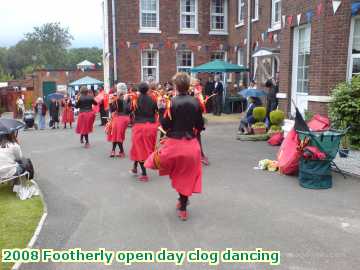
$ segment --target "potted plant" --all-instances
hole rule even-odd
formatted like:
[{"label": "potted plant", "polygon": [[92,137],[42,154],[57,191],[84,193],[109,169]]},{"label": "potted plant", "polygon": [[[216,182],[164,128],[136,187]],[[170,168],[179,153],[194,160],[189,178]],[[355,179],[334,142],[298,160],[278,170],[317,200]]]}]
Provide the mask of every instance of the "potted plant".
[{"label": "potted plant", "polygon": [[253,116],[256,121],[256,123],[252,125],[252,127],[254,134],[258,135],[259,134],[265,134],[266,132],[266,126],[264,122],[266,115],[266,111],[265,107],[256,107],[253,111]]},{"label": "potted plant", "polygon": [[271,126],[268,133],[271,135],[271,134],[279,132],[282,132],[281,124],[282,125],[285,118],[285,115],[283,111],[281,110],[275,110],[270,113],[270,121],[272,125]]},{"label": "potted plant", "polygon": [[348,135],[344,135],[344,136],[341,141],[339,152],[339,156],[342,158],[347,158],[350,151],[349,147],[350,147],[349,139]]}]

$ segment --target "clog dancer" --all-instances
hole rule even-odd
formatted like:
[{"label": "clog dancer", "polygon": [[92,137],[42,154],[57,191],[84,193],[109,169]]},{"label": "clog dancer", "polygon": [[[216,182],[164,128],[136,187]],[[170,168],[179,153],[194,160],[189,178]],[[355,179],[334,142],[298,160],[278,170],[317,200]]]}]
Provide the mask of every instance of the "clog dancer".
[{"label": "clog dancer", "polygon": [[69,124],[70,128],[72,128],[72,124],[74,121],[74,119],[73,106],[70,98],[66,96],[64,100],[62,102],[63,111],[62,116],[62,122],[64,126],[64,130],[65,129],[67,128],[67,124]]},{"label": "clog dancer", "polygon": [[80,140],[81,144],[83,144],[85,138],[85,148],[89,148],[90,147],[89,140],[89,133],[93,132],[93,127],[95,119],[95,114],[92,108],[93,105],[97,105],[96,101],[94,99],[93,95],[90,95],[88,90],[87,88],[83,86],[80,90],[80,95],[77,100],[76,107],[80,109],[80,113],[79,113],[77,125],[76,129],[76,133],[80,134]]},{"label": "clog dancer", "polygon": [[117,92],[113,94],[112,100],[111,98],[110,103],[111,120],[107,123],[106,127],[106,131],[108,136],[108,141],[112,143],[112,149],[110,157],[116,157],[116,147],[119,146],[119,151],[118,158],[124,158],[125,154],[124,150],[123,143],[125,139],[125,133],[130,121],[126,104],[124,98],[127,92],[127,87],[125,83],[119,83],[117,86]]},{"label": "clog dancer", "polygon": [[134,93],[130,95],[130,99],[131,109],[134,114],[134,124],[132,128],[132,144],[130,153],[130,157],[134,164],[130,172],[132,175],[138,175],[138,165],[140,165],[142,172],[138,179],[145,182],[149,181],[144,163],[145,161],[155,149],[158,124],[156,123],[157,103],[147,94],[149,87],[147,83],[141,83],[138,88],[139,94]]},{"label": "clog dancer", "polygon": [[145,168],[158,169],[160,176],[169,175],[172,183],[172,187],[178,192],[179,198],[176,207],[178,211],[178,215],[181,220],[187,220],[188,216],[187,207],[189,197],[194,193],[200,193],[202,188],[202,178],[201,151],[199,143],[196,137],[197,133],[204,129],[204,122],[201,109],[198,101],[193,97],[188,94],[190,83],[190,77],[185,73],[178,73],[174,76],[173,81],[177,92],[176,96],[172,98],[170,106],[167,111],[161,119],[161,125],[166,132],[167,138],[163,139],[160,148],[156,151],[146,160]]}]

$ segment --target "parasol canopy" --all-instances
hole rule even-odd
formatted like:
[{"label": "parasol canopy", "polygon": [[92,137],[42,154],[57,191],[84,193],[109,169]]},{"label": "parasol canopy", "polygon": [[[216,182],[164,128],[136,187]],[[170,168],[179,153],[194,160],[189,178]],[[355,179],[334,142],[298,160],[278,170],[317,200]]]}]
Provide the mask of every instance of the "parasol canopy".
[{"label": "parasol canopy", "polygon": [[21,122],[17,120],[4,118],[0,118],[0,135],[10,134],[17,131],[25,126],[24,123]]}]

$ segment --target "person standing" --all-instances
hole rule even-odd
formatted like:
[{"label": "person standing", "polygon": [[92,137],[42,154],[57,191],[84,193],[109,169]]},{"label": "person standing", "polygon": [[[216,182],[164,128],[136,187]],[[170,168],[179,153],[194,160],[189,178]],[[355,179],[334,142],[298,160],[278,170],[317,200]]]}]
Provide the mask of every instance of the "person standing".
[{"label": "person standing", "polygon": [[89,133],[93,132],[93,127],[95,119],[95,114],[92,109],[92,105],[97,105],[97,104],[93,96],[89,94],[89,90],[86,87],[82,86],[80,90],[80,96],[79,96],[75,107],[80,109],[76,130],[76,133],[80,134],[80,143],[83,144],[85,138],[85,148],[89,148],[90,147],[89,140]]},{"label": "person standing", "polygon": [[218,75],[215,76],[215,81],[213,94],[217,94],[216,95],[213,99],[213,114],[219,116],[220,116],[222,112],[223,100],[223,92],[224,90],[222,82],[220,80],[220,76]]},{"label": "person standing", "polygon": [[276,87],[271,79],[270,79],[266,81],[265,86],[267,89],[267,98],[266,111],[267,115],[266,116],[266,121],[269,127],[270,124],[270,121],[269,116],[272,111],[276,110],[278,106],[278,102],[277,95],[278,91],[279,91],[277,87]]},{"label": "person standing", "polygon": [[72,124],[74,121],[74,115],[72,102],[70,98],[66,96],[64,100],[62,102],[63,111],[62,116],[62,122],[64,126],[64,130],[65,129],[67,128],[67,124],[69,124],[70,128],[72,128]]},{"label": "person standing", "polygon": [[138,89],[140,93],[139,95],[132,95],[132,101],[130,99],[131,109],[134,114],[134,124],[132,128],[132,144],[130,153],[130,157],[133,162],[133,167],[130,172],[131,174],[136,175],[138,174],[137,167],[140,165],[142,172],[138,179],[145,182],[149,181],[144,163],[145,161],[155,149],[157,137],[158,125],[156,122],[157,104],[148,94],[149,84],[144,82],[139,85]]},{"label": "person standing", "polygon": [[101,125],[99,126],[105,126],[106,122],[107,123],[109,104],[108,96],[105,92],[104,89],[100,89],[100,90],[98,95],[100,99],[99,106],[100,117],[101,121]]},{"label": "person standing", "polygon": [[49,107],[50,121],[50,126],[53,128],[51,129],[59,128],[59,124],[60,120],[59,121],[60,108],[59,104],[55,99],[51,100]]},{"label": "person standing", "polygon": [[[210,76],[205,86],[205,96],[211,96],[214,92],[215,88],[215,84],[212,76]],[[206,105],[206,111],[209,113],[213,112],[214,108],[213,107],[213,102],[207,102]]]},{"label": "person standing", "polygon": [[148,168],[159,170],[160,176],[169,175],[172,182],[172,186],[177,192],[179,196],[176,206],[179,218],[184,221],[188,219],[187,204],[188,206],[188,198],[194,193],[200,193],[202,189],[202,178],[201,151],[199,143],[196,137],[197,133],[204,129],[204,121],[199,103],[196,99],[188,94],[190,83],[190,77],[185,73],[177,73],[173,79],[178,95],[171,100],[170,111],[161,118],[161,125],[166,132],[167,138],[162,141],[162,146],[147,159],[145,165]]},{"label": "person standing", "polygon": [[19,96],[16,102],[16,118],[22,119],[23,118],[23,114],[25,110],[25,108],[24,101],[22,96]]},{"label": "person standing", "polygon": [[117,92],[113,94],[112,100],[111,98],[110,103],[111,120],[107,123],[106,129],[108,136],[108,141],[112,143],[112,150],[110,156],[112,158],[116,156],[116,147],[119,146],[119,151],[118,158],[124,158],[125,154],[124,150],[123,143],[125,139],[125,133],[130,121],[129,117],[128,112],[124,98],[127,92],[127,87],[125,83],[119,83],[117,86]]},{"label": "person standing", "polygon": [[47,111],[47,107],[42,98],[39,97],[35,105],[35,113],[38,120],[38,126],[40,130],[44,130],[46,125],[45,119]]}]

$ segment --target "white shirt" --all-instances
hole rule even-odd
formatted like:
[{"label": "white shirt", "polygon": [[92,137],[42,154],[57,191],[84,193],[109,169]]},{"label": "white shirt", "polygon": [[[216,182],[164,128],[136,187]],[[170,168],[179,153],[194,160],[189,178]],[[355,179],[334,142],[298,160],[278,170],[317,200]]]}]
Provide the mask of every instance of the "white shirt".
[{"label": "white shirt", "polygon": [[24,102],[21,98],[19,98],[16,103],[18,107],[19,108],[23,110],[25,109]]},{"label": "white shirt", "polygon": [[16,173],[16,169],[17,165],[16,160],[18,160],[22,158],[22,154],[20,146],[16,143],[10,143],[4,148],[0,148],[0,178],[9,178],[15,175]]}]

